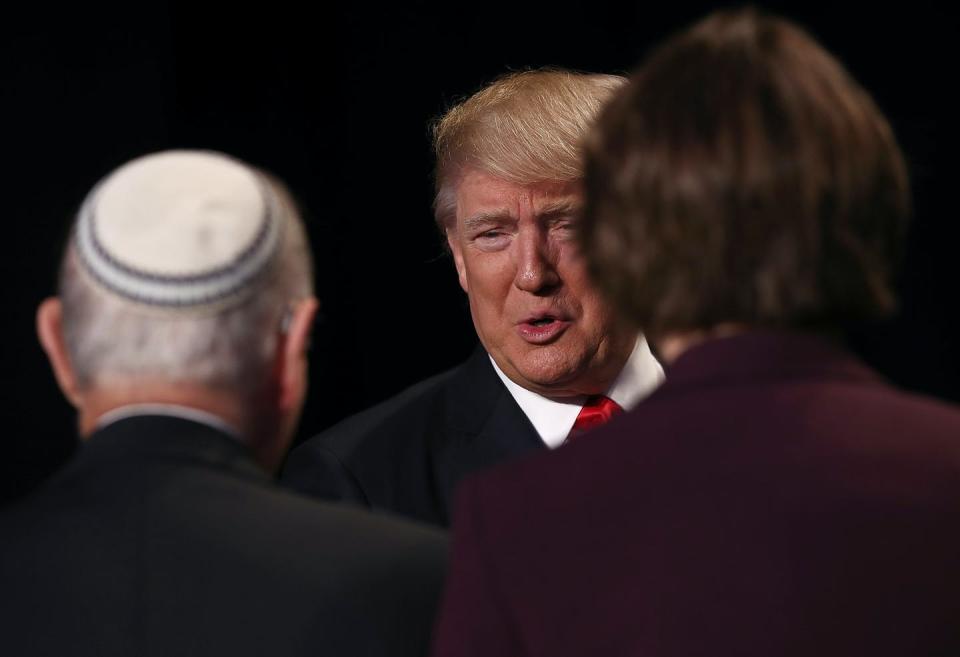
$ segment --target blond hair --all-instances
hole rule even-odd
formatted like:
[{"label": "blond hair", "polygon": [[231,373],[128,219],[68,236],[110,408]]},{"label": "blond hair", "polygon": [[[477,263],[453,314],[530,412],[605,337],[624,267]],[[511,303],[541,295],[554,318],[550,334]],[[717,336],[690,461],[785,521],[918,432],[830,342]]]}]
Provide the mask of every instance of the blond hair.
[{"label": "blond hair", "polygon": [[506,74],[447,111],[433,126],[433,138],[436,161],[436,195],[434,205],[435,218],[440,228],[445,231],[455,214],[457,184],[464,168],[474,168],[513,183],[525,185],[540,182],[568,182],[582,179],[582,142],[605,101],[627,81],[618,75],[590,74],[557,69],[541,69]]}]

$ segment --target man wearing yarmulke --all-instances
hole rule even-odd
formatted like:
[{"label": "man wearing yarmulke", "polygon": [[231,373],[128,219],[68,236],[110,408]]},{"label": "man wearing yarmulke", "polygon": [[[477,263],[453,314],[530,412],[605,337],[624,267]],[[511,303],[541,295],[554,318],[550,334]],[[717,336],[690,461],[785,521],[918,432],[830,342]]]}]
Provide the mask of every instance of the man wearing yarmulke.
[{"label": "man wearing yarmulke", "polygon": [[115,170],[92,190],[80,209],[63,258],[58,297],[43,301],[37,315],[38,334],[62,391],[77,410],[83,445],[74,461],[32,496],[0,515],[0,652],[11,655],[414,655],[424,653],[443,569],[444,537],[434,530],[308,500],[277,488],[270,478],[288,445],[306,393],[306,340],[316,310],[308,245],[295,207],[279,182],[237,160],[212,152],[172,151],[139,158]]}]

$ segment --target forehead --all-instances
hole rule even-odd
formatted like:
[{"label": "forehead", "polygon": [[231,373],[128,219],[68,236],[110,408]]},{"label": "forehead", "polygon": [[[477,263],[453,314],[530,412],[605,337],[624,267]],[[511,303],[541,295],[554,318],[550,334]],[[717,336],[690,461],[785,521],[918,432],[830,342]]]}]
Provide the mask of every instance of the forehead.
[{"label": "forehead", "polygon": [[529,213],[534,214],[562,206],[579,207],[582,197],[582,187],[579,181],[569,182],[541,182],[529,184],[514,183],[485,172],[471,169],[466,171],[461,178],[456,193],[457,217],[460,221],[478,212],[497,212],[512,216],[516,216]]}]

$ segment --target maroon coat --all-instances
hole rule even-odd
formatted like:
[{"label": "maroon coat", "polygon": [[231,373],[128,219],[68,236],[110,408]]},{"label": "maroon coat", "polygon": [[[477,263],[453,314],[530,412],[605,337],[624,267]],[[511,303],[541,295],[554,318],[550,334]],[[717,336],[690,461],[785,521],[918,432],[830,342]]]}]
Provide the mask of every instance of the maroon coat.
[{"label": "maroon coat", "polygon": [[572,655],[707,656],[960,656],[960,411],[951,406],[896,390],[836,346],[818,338],[794,334],[756,333],[708,342],[685,353],[667,373],[667,383],[638,408],[560,450],[512,462],[467,480],[460,490],[454,525],[453,564],[434,643],[437,656]]}]

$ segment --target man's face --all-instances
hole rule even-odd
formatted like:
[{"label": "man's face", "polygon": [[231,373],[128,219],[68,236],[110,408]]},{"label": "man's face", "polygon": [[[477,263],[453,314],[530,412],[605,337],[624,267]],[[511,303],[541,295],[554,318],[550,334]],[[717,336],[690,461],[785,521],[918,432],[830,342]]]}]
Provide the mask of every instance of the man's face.
[{"label": "man's face", "polygon": [[636,334],[618,323],[609,307],[590,285],[574,239],[574,226],[581,202],[581,190],[576,183],[540,183],[524,187],[473,169],[466,170],[457,189],[456,222],[447,233],[461,285],[468,296],[474,325],[482,343],[504,373],[517,384],[546,396],[561,397],[604,392],[621,369],[635,344]]}]

